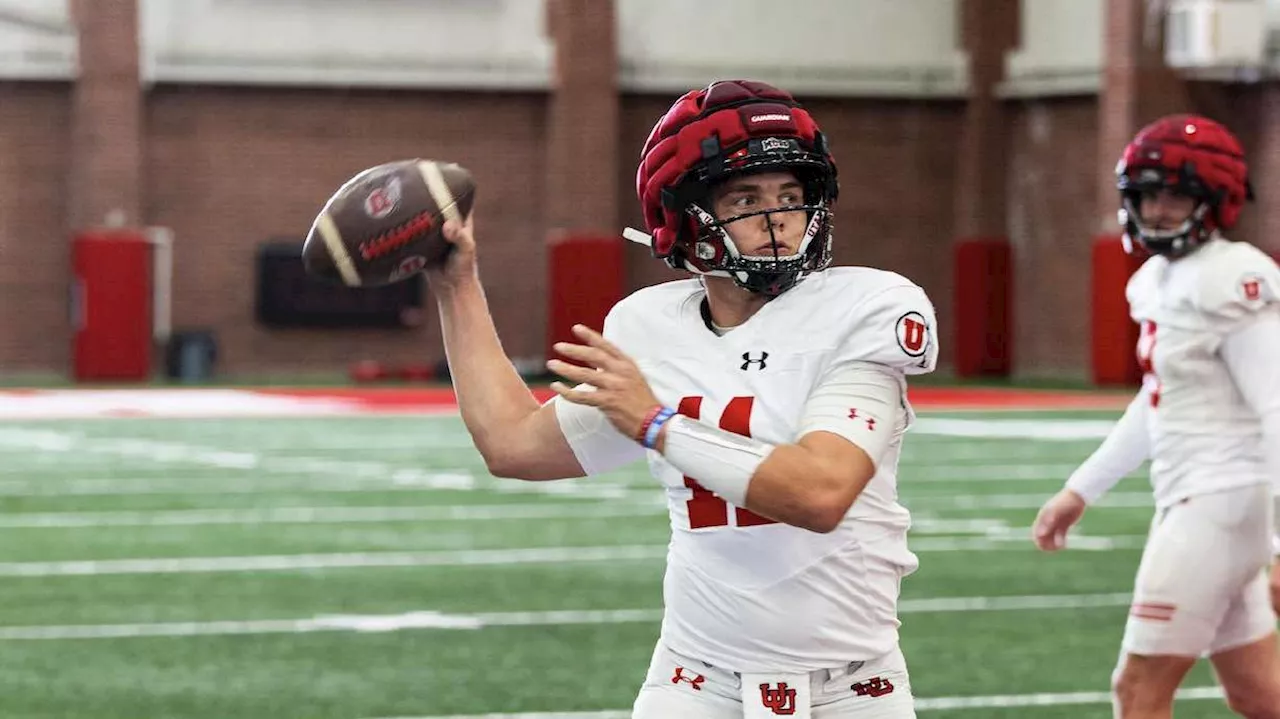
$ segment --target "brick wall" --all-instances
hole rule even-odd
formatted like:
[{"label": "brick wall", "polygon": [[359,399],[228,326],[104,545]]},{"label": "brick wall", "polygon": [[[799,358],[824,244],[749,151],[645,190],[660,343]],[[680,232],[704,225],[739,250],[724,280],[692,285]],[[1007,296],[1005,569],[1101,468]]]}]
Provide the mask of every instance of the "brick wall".
[{"label": "brick wall", "polygon": [[[355,359],[436,360],[443,356],[433,306],[418,330],[320,332],[267,330],[253,323],[253,258],[259,242],[303,237],[318,207],[337,185],[360,169],[395,158],[417,156],[457,160],[475,172],[479,185],[477,220],[483,274],[504,345],[514,357],[538,356],[543,352],[546,296],[545,242],[562,230],[613,231],[640,222],[634,192],[634,167],[643,139],[675,95],[623,95],[615,105],[599,99],[612,92],[612,71],[582,71],[599,48],[587,41],[612,24],[611,15],[579,13],[581,0],[558,0],[549,7],[551,25],[567,39],[553,93],[346,90],[161,85],[122,100],[134,46],[108,42],[81,48],[104,62],[81,84],[0,82],[0,367],[0,372],[65,371],[70,343],[67,309],[68,229],[76,222],[97,222],[115,207],[144,224],[169,226],[176,232],[174,325],[213,328],[221,342],[223,370],[232,373],[340,370]],[[1280,251],[1280,92],[1270,85],[1185,84],[1151,66],[1159,49],[1141,45],[1130,22],[1137,0],[1113,7],[1111,93],[1097,96],[1000,101],[983,116],[999,118],[1001,134],[979,133],[982,144],[1002,140],[1004,198],[996,203],[959,185],[1002,177],[974,164],[974,125],[963,101],[803,98],[831,138],[841,172],[835,253],[838,264],[865,264],[902,272],[926,288],[938,308],[945,366],[951,357],[951,244],[958,235],[1000,225],[1001,206],[1016,261],[1014,329],[1017,374],[1087,376],[1089,244],[1096,232],[1115,232],[1111,168],[1131,125],[1178,107],[1210,113],[1237,129],[1251,155],[1259,203],[1247,211],[1236,237]],[[626,275],[632,288],[680,276],[628,242]],[[109,28],[129,24],[128,0],[75,5],[79,14]]]}]

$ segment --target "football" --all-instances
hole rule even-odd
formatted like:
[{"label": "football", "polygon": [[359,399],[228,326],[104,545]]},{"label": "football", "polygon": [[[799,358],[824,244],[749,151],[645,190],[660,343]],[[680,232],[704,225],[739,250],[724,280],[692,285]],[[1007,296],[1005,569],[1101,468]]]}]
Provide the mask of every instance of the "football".
[{"label": "football", "polygon": [[307,273],[352,287],[373,287],[395,283],[444,262],[453,246],[443,237],[442,226],[447,219],[464,219],[472,209],[476,188],[471,172],[457,164],[418,159],[390,162],[364,170],[343,184],[325,204],[310,227],[301,255]]}]

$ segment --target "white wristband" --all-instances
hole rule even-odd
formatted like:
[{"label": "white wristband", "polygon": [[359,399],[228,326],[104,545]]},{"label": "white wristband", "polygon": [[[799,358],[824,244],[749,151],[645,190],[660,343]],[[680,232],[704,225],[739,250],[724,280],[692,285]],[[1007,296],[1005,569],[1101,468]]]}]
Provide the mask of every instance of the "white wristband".
[{"label": "white wristband", "polygon": [[745,507],[747,488],[757,468],[774,449],[774,445],[715,428],[681,415],[677,415],[666,423],[663,454],[667,461],[677,469],[729,503],[739,507]]}]

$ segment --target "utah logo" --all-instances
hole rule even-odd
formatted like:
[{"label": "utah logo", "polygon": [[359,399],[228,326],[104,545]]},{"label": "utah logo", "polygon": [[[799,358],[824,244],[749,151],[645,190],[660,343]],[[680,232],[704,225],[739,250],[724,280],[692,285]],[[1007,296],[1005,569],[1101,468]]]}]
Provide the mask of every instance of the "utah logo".
[{"label": "utah logo", "polygon": [[796,690],[789,687],[786,682],[779,682],[776,689],[767,684],[760,684],[761,700],[764,707],[769,709],[776,715],[793,715],[796,711]]},{"label": "utah logo", "polygon": [[905,314],[898,319],[896,326],[897,343],[906,355],[913,357],[920,357],[926,353],[928,346],[928,335],[929,329],[925,319],[919,312],[912,311]]}]

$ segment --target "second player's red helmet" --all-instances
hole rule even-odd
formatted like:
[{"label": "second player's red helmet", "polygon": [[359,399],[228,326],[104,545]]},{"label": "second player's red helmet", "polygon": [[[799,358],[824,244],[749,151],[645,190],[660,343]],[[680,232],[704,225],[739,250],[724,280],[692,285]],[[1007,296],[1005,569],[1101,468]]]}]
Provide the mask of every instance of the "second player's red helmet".
[{"label": "second player's red helmet", "polygon": [[[1126,146],[1116,169],[1117,185],[1121,195],[1120,222],[1124,228],[1125,248],[1131,252],[1138,246],[1154,254],[1177,257],[1187,253],[1208,239],[1215,230],[1228,230],[1234,227],[1246,201],[1252,199],[1247,165],[1241,145],[1235,136],[1219,123],[1198,115],[1178,114],[1163,117],[1142,128]],[[1164,189],[1192,197],[1199,201],[1190,218],[1178,228],[1161,230],[1144,225],[1139,214],[1141,195]]]},{"label": "second player's red helmet", "polygon": [[[740,80],[715,82],[705,88],[685,93],[657,122],[644,145],[637,174],[637,188],[652,252],[672,267],[702,274],[728,276],[745,289],[773,296],[791,287],[805,274],[825,268],[831,261],[832,206],[838,194],[837,171],[826,140],[811,116],[789,93],[766,83]],[[739,253],[724,226],[745,217],[779,210],[759,211],[717,221],[710,205],[711,188],[718,182],[739,174],[779,170],[791,171],[804,186],[804,206],[786,208],[807,211],[808,221],[800,248],[790,256],[751,257]]]}]

